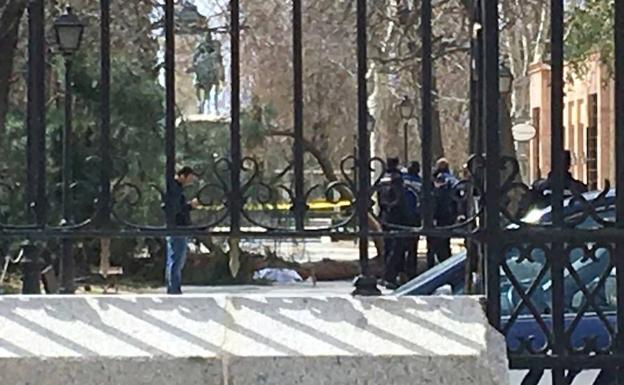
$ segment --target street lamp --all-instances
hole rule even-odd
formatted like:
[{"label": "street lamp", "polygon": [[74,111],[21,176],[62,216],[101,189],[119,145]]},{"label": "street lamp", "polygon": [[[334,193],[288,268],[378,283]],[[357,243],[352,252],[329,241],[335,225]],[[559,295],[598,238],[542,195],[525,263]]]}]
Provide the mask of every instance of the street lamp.
[{"label": "street lamp", "polygon": [[510,93],[512,89],[513,81],[513,75],[509,68],[502,62],[499,68],[499,91],[501,95],[506,95]]},{"label": "street lamp", "polygon": [[55,21],[54,26],[56,37],[56,41],[60,50],[66,57],[71,55],[79,49],[81,42],[84,28],[84,24],[80,20],[73,12],[71,7],[67,7],[66,12],[58,17]]},{"label": "street lamp", "polygon": [[409,162],[408,151],[408,136],[409,120],[413,118],[414,112],[414,105],[410,99],[406,94],[399,105],[401,117],[404,121],[403,131],[404,143],[404,162]]},{"label": "street lamp", "polygon": [[[72,168],[71,158],[69,148],[72,136],[72,96],[71,71],[73,55],[80,47],[84,28],[84,24],[80,20],[72,11],[71,7],[67,7],[66,12],[55,20],[54,27],[57,45],[64,58],[65,74],[65,119],[62,137],[62,215],[61,226],[69,226],[72,222],[70,195],[71,194]],[[74,264],[71,239],[62,239],[61,278],[61,292],[70,294],[74,292]]]}]

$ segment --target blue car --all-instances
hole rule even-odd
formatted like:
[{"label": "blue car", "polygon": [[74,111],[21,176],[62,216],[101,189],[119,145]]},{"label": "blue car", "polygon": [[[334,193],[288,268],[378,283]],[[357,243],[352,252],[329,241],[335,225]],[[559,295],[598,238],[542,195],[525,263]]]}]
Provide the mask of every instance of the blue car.
[{"label": "blue car", "polygon": [[[566,329],[570,334],[570,342],[575,349],[580,349],[587,345],[589,337],[596,338],[593,342],[598,349],[604,350],[608,348],[616,327],[616,282],[615,271],[610,262],[612,250],[590,243],[576,247],[570,246],[569,259],[572,269],[566,268],[564,272],[566,323]],[[530,258],[523,258],[521,247],[513,247],[505,253],[505,266],[507,274],[502,266],[500,270],[501,316],[501,324],[506,333],[508,348],[512,351],[539,351],[546,346],[546,336],[551,333],[543,331],[544,326],[549,331],[552,327],[552,283],[546,257],[543,250],[534,248],[530,251]],[[460,295],[464,293],[466,252],[461,252],[422,274],[398,289],[395,294],[399,296],[408,295],[428,295],[447,294]],[[590,216],[584,216],[581,203],[569,199],[564,202],[565,221],[579,229],[595,229],[603,226]],[[510,320],[515,309],[521,302],[521,297],[508,278],[510,272],[526,293],[533,282],[540,279],[530,298],[543,323],[542,326],[524,303],[514,320]],[[615,191],[611,190],[601,199],[596,211],[601,220],[615,221]],[[548,224],[551,220],[551,208],[532,210],[523,220],[536,224]],[[588,302],[578,281],[591,292],[599,286],[594,297],[594,304],[603,311],[603,319]],[[598,198],[599,192],[584,193],[584,197],[588,202]],[[586,311],[580,319],[575,320],[577,314]],[[605,285],[598,285],[602,279]],[[513,230],[514,225],[510,225],[509,230]]]}]

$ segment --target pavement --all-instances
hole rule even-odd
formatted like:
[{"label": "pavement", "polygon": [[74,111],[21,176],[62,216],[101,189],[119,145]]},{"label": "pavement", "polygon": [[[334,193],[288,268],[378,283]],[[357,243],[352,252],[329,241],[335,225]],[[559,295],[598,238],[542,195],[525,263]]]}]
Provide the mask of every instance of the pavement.
[{"label": "pavement", "polygon": [[239,385],[286,384],[314,385],[323,384],[398,384],[421,383],[498,385],[507,384],[506,351],[504,339],[488,325],[479,300],[473,297],[352,298],[348,296],[330,296],[268,297],[260,295],[215,295],[177,296],[152,295],[130,296],[5,296],[0,299],[0,384],[75,385],[217,385],[226,383]]},{"label": "pavement", "polygon": [[[256,294],[268,296],[318,296],[347,295],[353,292],[354,286],[352,281],[317,282],[316,284],[307,281],[302,283],[284,284],[262,285],[238,285],[216,286],[183,286],[182,290],[184,294],[224,294],[233,295]],[[156,293],[163,293],[167,291],[164,287],[155,289],[149,292]],[[391,292],[381,287],[383,294],[390,294]]]},{"label": "pavement", "polygon": [[[350,294],[353,290],[353,282],[349,281],[336,281],[334,282],[317,282],[315,286],[310,282],[305,282],[294,284],[272,285],[247,285],[225,286],[183,286],[183,292],[188,295],[212,294],[245,295],[250,294],[267,296],[268,297],[325,296],[341,295]],[[598,374],[598,371],[588,371],[581,374],[573,381],[571,385],[593,385],[594,381]],[[510,373],[510,385],[521,385],[525,376],[528,371],[518,370],[512,370]],[[540,381],[537,385],[551,385],[553,384],[550,372],[546,372]],[[153,290],[153,293],[165,293],[164,287]],[[382,287],[380,287],[384,295],[390,295],[392,292]]]},{"label": "pavement", "polygon": [[[303,241],[289,240],[242,240],[241,247],[248,251],[253,252],[263,253],[267,248],[283,259],[300,263],[320,261],[324,259],[330,259],[338,261],[351,261],[359,259],[359,247],[356,241],[341,241],[333,242],[327,237],[323,237],[319,239],[307,239]],[[460,252],[463,248],[463,239],[452,239],[451,244],[452,254]],[[419,243],[419,254],[426,254],[426,243],[423,238]],[[369,245],[369,256],[373,257],[377,255],[377,251],[372,241]]]}]

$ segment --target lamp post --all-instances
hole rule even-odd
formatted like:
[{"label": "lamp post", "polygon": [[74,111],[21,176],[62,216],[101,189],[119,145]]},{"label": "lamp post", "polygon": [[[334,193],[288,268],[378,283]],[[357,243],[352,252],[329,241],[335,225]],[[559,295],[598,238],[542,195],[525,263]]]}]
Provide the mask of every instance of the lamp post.
[{"label": "lamp post", "polygon": [[403,151],[404,161],[406,165],[409,160],[408,151],[408,136],[409,120],[413,118],[414,112],[414,105],[410,99],[406,94],[399,105],[401,117],[404,121],[403,130],[404,147]]},{"label": "lamp post", "polygon": [[[369,113],[367,123],[367,128],[369,140],[369,146],[370,154],[369,158],[372,159],[376,156],[375,151],[375,145],[376,137],[374,129],[375,129],[376,121],[374,117]],[[371,179],[372,181],[376,180],[376,177],[374,169],[371,169]]]},{"label": "lamp post", "polygon": [[[72,173],[73,167],[70,154],[70,147],[72,135],[72,96],[71,73],[73,54],[79,49],[83,35],[84,25],[77,16],[73,14],[71,7],[67,7],[66,12],[56,19],[54,25],[57,45],[64,58],[65,74],[65,105],[64,124],[62,136],[62,226],[69,226],[73,220],[70,208]],[[61,292],[70,294],[74,292],[74,263],[71,239],[62,239],[61,278]]]},{"label": "lamp post", "polygon": [[510,97],[513,86],[513,74],[505,64],[501,62],[499,69],[499,82],[500,104],[499,102],[501,153],[505,156],[510,156],[516,158],[514,143],[512,132],[512,123],[510,113]]}]

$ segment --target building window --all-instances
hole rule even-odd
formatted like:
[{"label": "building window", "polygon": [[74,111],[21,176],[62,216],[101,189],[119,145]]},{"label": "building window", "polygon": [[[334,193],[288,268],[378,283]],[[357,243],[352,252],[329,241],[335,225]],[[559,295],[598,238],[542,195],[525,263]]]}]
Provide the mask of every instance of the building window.
[{"label": "building window", "polygon": [[567,110],[568,122],[568,126],[566,130],[565,129],[566,148],[571,151],[572,155],[572,165],[575,165],[575,150],[574,146],[575,132],[576,123],[574,120],[574,114],[575,110],[574,106],[574,102],[569,102]]},{"label": "building window", "polygon": [[576,116],[575,120],[577,125],[575,136],[575,149],[577,156],[577,163],[574,176],[579,179],[584,180],[586,175],[585,172],[586,155],[585,140],[585,129],[583,120],[584,99],[578,99],[576,105]]},{"label": "building window", "polygon": [[589,119],[588,120],[586,148],[587,164],[587,182],[590,190],[596,190],[598,185],[598,108],[598,101],[596,93],[589,96],[588,115]]},{"label": "building window", "polygon": [[541,133],[540,127],[541,111],[539,107],[537,107],[532,109],[532,124],[536,130],[536,134],[532,144],[532,175],[534,180],[541,179],[540,150],[540,139]]}]

